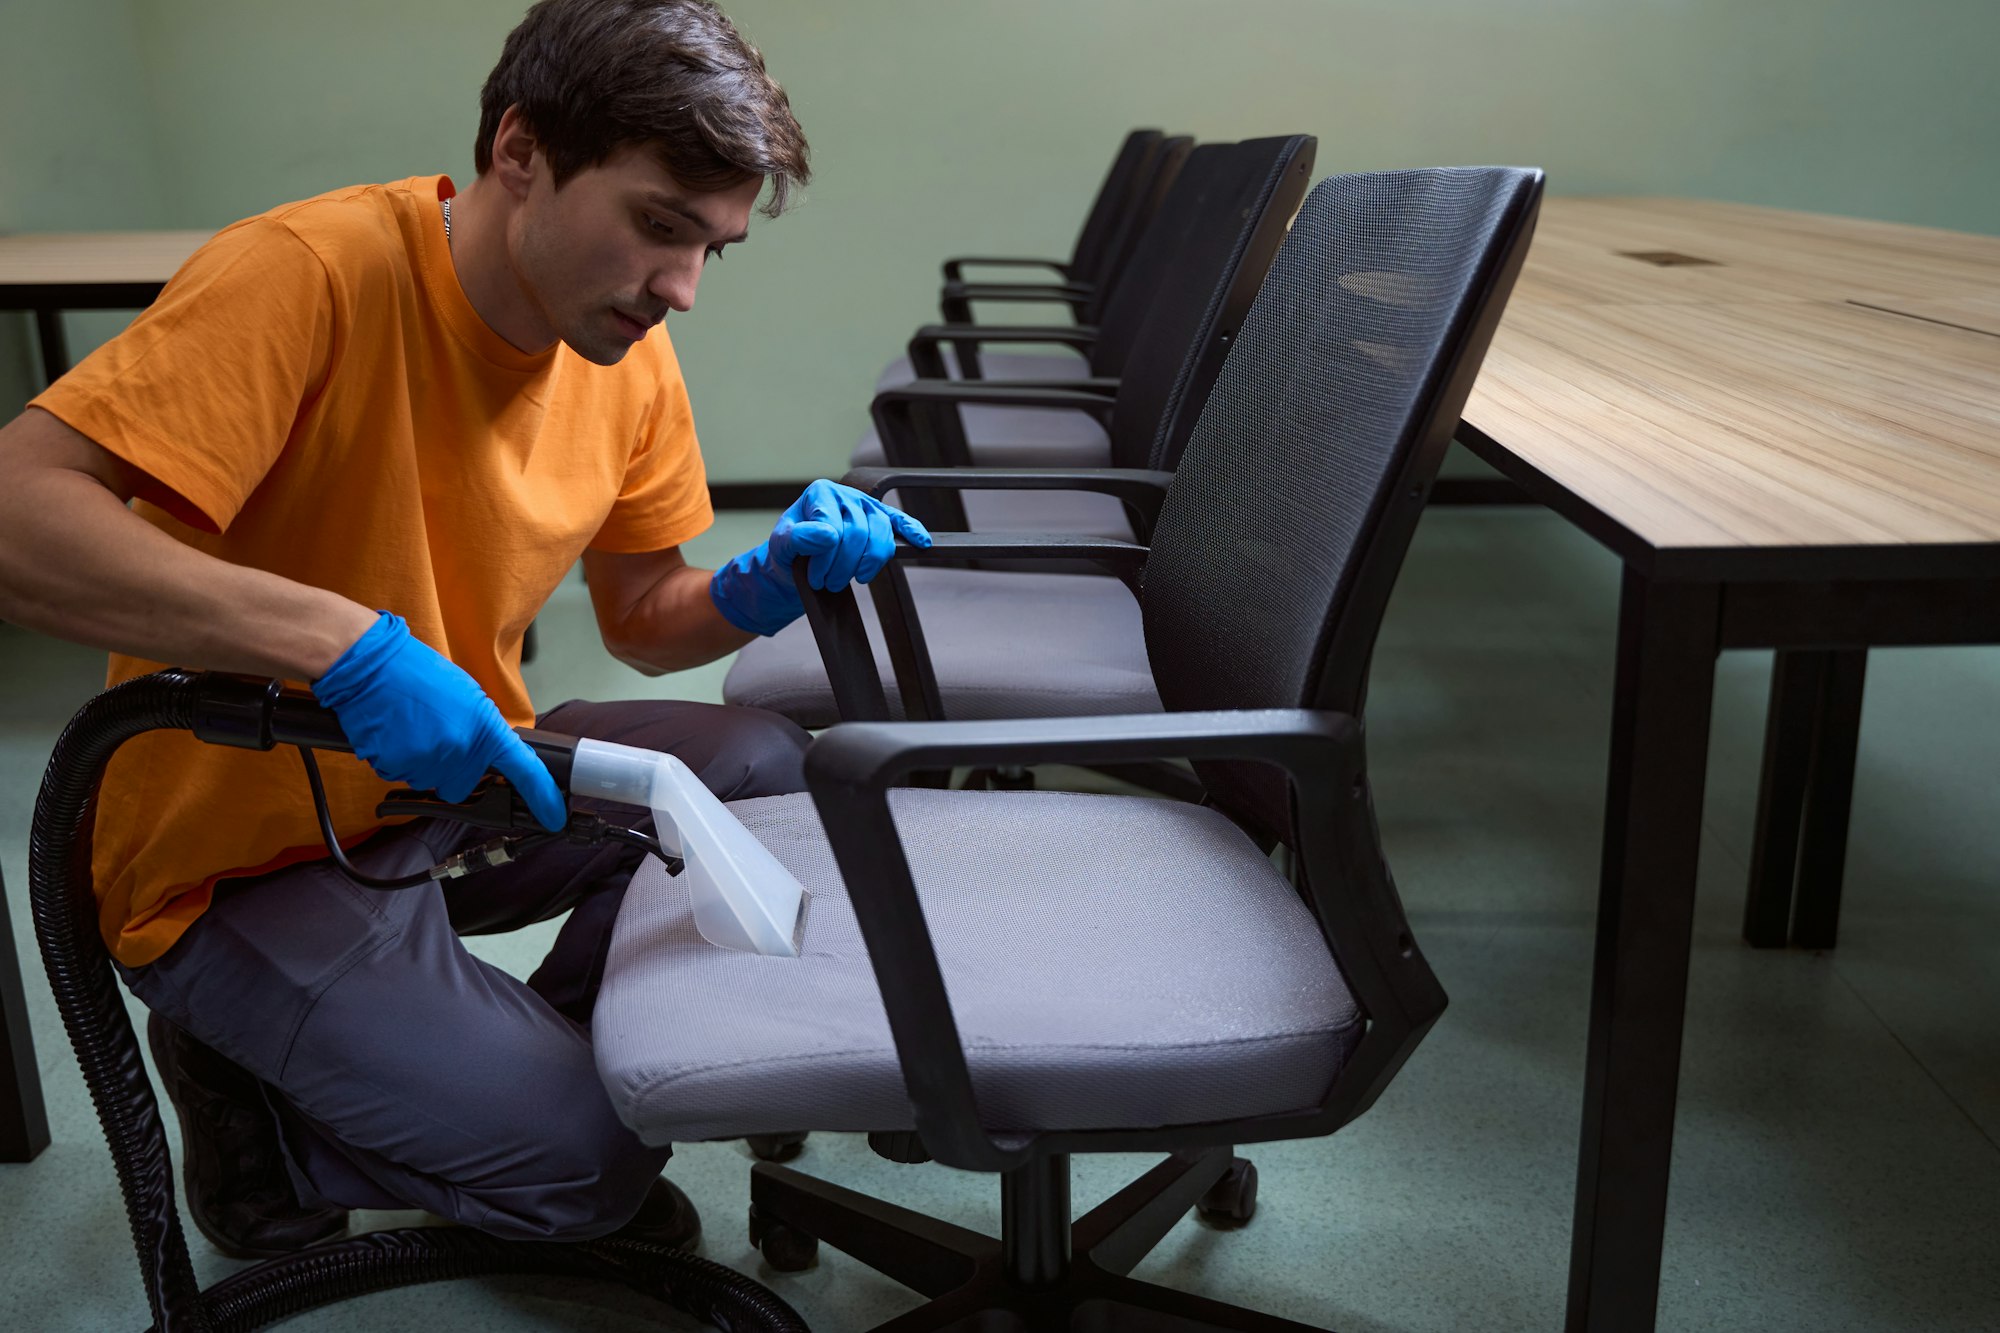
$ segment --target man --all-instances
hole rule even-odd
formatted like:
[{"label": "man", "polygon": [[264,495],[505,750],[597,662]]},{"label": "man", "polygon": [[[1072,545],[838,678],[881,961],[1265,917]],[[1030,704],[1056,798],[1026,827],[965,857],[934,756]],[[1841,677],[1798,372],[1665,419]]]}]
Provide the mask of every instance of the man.
[{"label": "man", "polygon": [[[869,580],[920,525],[854,491],[816,481],[761,545],[713,573],[688,566],[678,548],[712,519],[686,393],[662,319],[692,306],[705,260],[742,240],[765,183],[772,217],[807,174],[807,143],[761,57],[706,0],[542,0],[511,35],[482,93],[475,180],[461,193],[443,176],[337,191],[235,224],[194,255],[152,308],[0,431],[0,617],[110,650],[113,684],[167,663],[305,680],[340,720],[358,755],[321,758],[335,830],[365,874],[399,878],[442,861],[474,835],[446,820],[385,824],[373,811],[392,781],[460,799],[491,766],[510,778],[542,824],[561,827],[564,803],[547,771],[510,729],[536,720],[518,669],[523,630],[579,556],[607,648],[652,675],[714,659],[801,613],[789,566],[803,555],[818,586]],[[668,1151],[645,1148],[616,1121],[596,1079],[586,1029],[612,922],[636,852],[555,842],[449,888],[366,889],[330,865],[298,764],[162,732],[125,746],[106,775],[94,861],[105,938],[130,986],[150,1008],[155,1063],[180,1115],[189,1210],[205,1234],[230,1255],[268,1256],[343,1233],[350,1207],[418,1207],[508,1237],[583,1238],[620,1228],[683,1245],[699,1232],[693,1206],[659,1175]],[[541,718],[548,729],[676,752],[724,799],[800,790],[803,733],[775,716],[718,705],[566,703]],[[458,935],[510,928],[571,912],[550,954],[526,986],[471,957]]]}]

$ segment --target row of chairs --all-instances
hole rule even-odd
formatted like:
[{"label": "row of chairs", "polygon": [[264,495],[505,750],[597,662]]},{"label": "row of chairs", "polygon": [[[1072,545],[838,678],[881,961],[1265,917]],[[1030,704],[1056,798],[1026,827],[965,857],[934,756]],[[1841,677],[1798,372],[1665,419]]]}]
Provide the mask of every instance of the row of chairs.
[{"label": "row of chairs", "polygon": [[[1056,534],[1127,543],[1146,541],[1171,473],[1310,181],[1316,142],[1308,135],[1201,146],[1175,160],[1172,184],[1150,210],[1143,195],[1127,208],[1147,215],[1142,235],[1118,270],[1100,282],[1102,323],[1046,330],[958,324],[918,330],[909,359],[925,370],[929,352],[948,340],[991,342],[1053,333],[1086,341],[1089,360],[1067,354],[983,365],[986,372],[1029,371],[1046,376],[1032,381],[927,377],[878,391],[872,413],[877,425],[853,451],[857,467],[960,468],[953,489],[902,486],[891,495],[937,530]],[[1079,555],[1066,561],[1011,562],[1033,580],[1000,577],[992,560],[975,569],[926,569],[914,574],[931,641],[937,687],[949,716],[975,718],[1157,711],[1132,597],[1114,584],[1062,576],[1095,568]],[[807,626],[801,624],[740,654],[724,687],[727,700],[778,710],[812,727],[837,720],[831,689]],[[1078,650],[1055,660],[1027,658],[1002,648],[1003,627],[1038,607]],[[891,714],[907,715],[881,645],[884,673],[892,678]],[[883,474],[870,471],[850,480],[889,494]],[[948,279],[942,298],[948,306],[966,292]],[[1064,380],[1055,369],[1066,362],[1089,373]],[[1035,469],[1060,469],[1057,478],[1023,475]],[[1074,468],[1126,470],[1080,477]]]},{"label": "row of chairs", "polygon": [[[812,893],[794,960],[705,949],[674,892],[637,881],[619,920],[593,1029],[601,1072],[622,1117],[650,1141],[860,1130],[883,1156],[999,1174],[1003,1235],[986,1238],[764,1161],[752,1169],[753,1235],[774,1268],[802,1267],[823,1239],[931,1299],[884,1327],[1298,1329],[1304,1326],[1135,1281],[1128,1272],[1191,1207],[1226,1225],[1255,1211],[1256,1174],[1239,1145],[1330,1133],[1366,1110],[1443,1010],[1445,996],[1412,936],[1378,842],[1361,723],[1372,650],[1387,597],[1533,233],[1543,177],[1529,168],[1451,168],[1334,176],[1307,191],[1315,144],[1305,135],[1199,147],[1144,131],[1124,141],[1069,260],[1043,260],[1055,283],[972,283],[967,259],[945,264],[942,323],[924,327],[884,377],[850,483],[901,500],[935,524],[936,546],[902,552],[870,589],[808,594],[807,622],[743,651],[724,693],[827,729],[808,753],[809,793],[732,807]],[[1194,802],[1046,791],[948,789],[947,774],[1065,762],[1147,773],[1180,764]],[[1069,1153],[1164,1153],[1162,1164],[1080,1219],[1069,1214]],[[974,306],[1018,299],[1066,303],[1077,320],[1038,328],[1075,366],[988,351],[1025,334],[971,320]],[[1088,512],[1057,505],[1074,491],[1111,504]],[[1031,437],[1006,423],[1047,412]]]}]

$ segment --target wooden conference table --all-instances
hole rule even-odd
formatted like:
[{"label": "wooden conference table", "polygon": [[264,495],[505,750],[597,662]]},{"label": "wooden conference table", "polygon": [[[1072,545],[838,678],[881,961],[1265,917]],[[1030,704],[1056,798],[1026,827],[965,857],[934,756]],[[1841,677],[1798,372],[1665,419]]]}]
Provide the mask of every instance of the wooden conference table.
[{"label": "wooden conference table", "polygon": [[1538,500],[1590,533],[1624,560],[1614,706],[1567,1328],[1638,1333],[1655,1325],[1715,660],[1725,648],[1777,649],[1746,933],[1756,944],[1832,942],[1866,649],[1872,645],[2000,643],[2000,238],[1693,201],[1549,198],[1532,251],[1465,413],[1459,439]]},{"label": "wooden conference table", "polygon": [[35,316],[45,380],[50,383],[68,369],[67,344],[61,320],[63,311],[87,309],[139,309],[149,305],[182,262],[213,234],[207,231],[146,231],[0,236],[0,310],[30,310]]}]

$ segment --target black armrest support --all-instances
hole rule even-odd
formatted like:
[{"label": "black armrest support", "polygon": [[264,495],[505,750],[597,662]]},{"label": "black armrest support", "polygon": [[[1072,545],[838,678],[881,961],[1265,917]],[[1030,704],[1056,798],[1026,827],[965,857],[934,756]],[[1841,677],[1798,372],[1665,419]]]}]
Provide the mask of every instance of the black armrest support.
[{"label": "black armrest support", "polygon": [[[1367,799],[1361,726],[1349,716],[1303,710],[1257,710],[1009,721],[841,724],[822,733],[806,754],[807,783],[853,903],[881,992],[921,1138],[937,1160],[965,1169],[1000,1172],[1027,1160],[1029,1145],[996,1141],[980,1122],[967,1061],[918,894],[889,807],[888,790],[912,772],[969,764],[1096,763],[1168,758],[1253,760],[1272,763],[1290,774],[1299,805],[1322,817],[1300,822],[1314,830],[1317,855],[1339,848],[1343,864],[1380,866]],[[1352,947],[1387,924],[1386,948],[1408,960],[1399,906],[1391,903],[1388,923],[1370,921],[1371,904],[1345,884],[1333,905],[1342,916],[1331,934],[1344,967],[1353,968],[1339,942]]]},{"label": "black armrest support", "polygon": [[942,270],[945,281],[949,283],[963,282],[963,269],[968,266],[1023,268],[1027,267],[1048,269],[1069,280],[1071,270],[1065,261],[1027,257],[964,256],[947,259],[943,263]]}]

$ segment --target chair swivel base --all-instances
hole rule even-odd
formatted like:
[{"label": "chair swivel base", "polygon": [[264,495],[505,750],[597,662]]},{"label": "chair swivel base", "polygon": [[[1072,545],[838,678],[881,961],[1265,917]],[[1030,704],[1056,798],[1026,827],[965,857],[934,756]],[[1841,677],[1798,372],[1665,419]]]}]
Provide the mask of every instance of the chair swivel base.
[{"label": "chair swivel base", "polygon": [[963,1330],[967,1333],[1050,1333],[1062,1329],[1104,1333],[1195,1333],[1208,1330],[1239,1330],[1248,1333],[1324,1333],[1309,1326],[1139,1281],[1126,1275],[1192,1207],[1221,1226],[1240,1225],[1255,1211],[1255,1168],[1221,1148],[1173,1156],[1072,1224],[1068,1215],[1068,1162],[1057,1155],[1003,1176],[1003,1236],[996,1239],[779,1166],[760,1164],[752,1167],[751,1239],[780,1270],[808,1267],[821,1240],[931,1299],[929,1303],[876,1327],[874,1333]]}]

